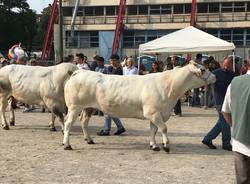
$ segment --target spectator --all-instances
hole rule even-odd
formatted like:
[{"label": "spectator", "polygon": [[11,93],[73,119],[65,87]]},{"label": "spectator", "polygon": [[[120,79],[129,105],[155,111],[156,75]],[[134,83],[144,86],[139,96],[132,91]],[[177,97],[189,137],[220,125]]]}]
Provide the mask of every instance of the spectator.
[{"label": "spectator", "polygon": [[[195,88],[194,90],[193,88],[192,103],[192,107],[198,106],[199,107],[201,106],[200,99],[199,94],[200,96],[200,90],[199,88]],[[197,54],[196,57],[195,62],[199,64],[202,64],[202,54]]]},{"label": "spectator", "polygon": [[[117,127],[117,131],[113,134],[115,135],[119,135],[125,132],[126,131],[122,124],[122,123],[119,118],[109,116],[108,114],[104,114],[104,118],[105,120],[103,129],[101,131],[97,132],[97,135],[102,136],[108,136],[110,135],[111,125],[111,120],[113,120]],[[119,60],[119,56],[117,55],[113,55],[110,57],[110,61],[111,67],[110,65],[109,70],[110,74],[117,75],[123,75],[123,70],[122,72],[121,66]]]},{"label": "spectator", "polygon": [[[141,63],[140,61],[139,71],[139,75],[143,75],[146,70],[145,65],[142,63],[144,63],[148,60],[144,59],[142,59]],[[138,62],[136,67],[138,68]]]},{"label": "spectator", "polygon": [[[203,103],[204,109],[208,109],[206,108],[211,107],[213,106],[212,100],[213,102],[212,97],[212,86],[210,83],[209,85],[205,85],[204,88],[203,99]],[[206,69],[209,70],[209,60],[205,60],[204,63],[203,63]]]},{"label": "spectator", "polygon": [[226,122],[221,112],[221,110],[224,99],[228,85],[230,84],[232,80],[235,76],[235,74],[232,70],[232,62],[229,58],[225,58],[223,64],[223,68],[218,69],[214,71],[213,72],[216,77],[216,82],[214,85],[214,92],[215,106],[219,116],[217,121],[215,125],[204,138],[201,142],[206,145],[211,149],[216,149],[216,146],[213,145],[212,140],[216,138],[220,133],[221,131],[222,135],[222,148],[225,150],[231,151],[232,147],[230,143],[231,137],[230,127],[229,126]]},{"label": "spectator", "polygon": [[88,70],[90,70],[90,66],[89,65],[86,61],[86,56],[85,58],[84,54],[80,53],[78,54],[76,54],[75,62],[77,63],[78,68]]},{"label": "spectator", "polygon": [[123,75],[138,75],[138,70],[134,65],[134,61],[132,57],[128,57],[126,61],[126,66],[123,67]]},{"label": "spectator", "polygon": [[227,90],[222,109],[223,116],[229,125],[232,126],[232,147],[234,154],[236,177],[237,184],[250,184],[250,120],[250,113],[249,115],[250,103],[249,99],[250,93],[250,88],[249,84],[250,76],[250,59],[246,62],[248,69],[247,74],[242,76],[236,77],[229,86]]},{"label": "spectator", "polygon": [[166,62],[166,64],[164,68],[164,71],[168,70],[172,70],[173,69],[173,65],[171,61],[171,57],[167,57]]},{"label": "spectator", "polygon": [[63,62],[70,63],[76,64],[74,62],[74,56],[73,55],[69,55],[63,59]]},{"label": "spectator", "polygon": [[[179,116],[180,118],[182,115],[181,102],[179,98],[174,108],[174,114]],[[177,60],[177,56],[173,56],[171,61],[172,63],[173,69],[181,68],[180,67],[180,66]]]},{"label": "spectator", "polygon": [[99,73],[107,74],[108,72],[107,68],[104,66],[104,58],[99,56],[96,56],[95,59],[97,63],[97,67],[95,69],[96,72],[101,72]]},{"label": "spectator", "polygon": [[93,56],[93,61],[91,62],[90,69],[91,71],[95,71],[96,68],[98,64],[97,65],[97,61],[98,63],[97,58],[100,58],[100,56],[96,55]]},{"label": "spectator", "polygon": [[159,71],[162,72],[163,72],[164,68],[164,63],[163,62],[158,60],[157,62],[159,66]]},{"label": "spectator", "polygon": [[247,73],[248,69],[248,62],[249,61],[245,60],[243,61],[243,65],[240,70],[240,75],[243,75]]},{"label": "spectator", "polygon": [[160,72],[160,70],[158,62],[157,63],[156,61],[152,63],[151,70],[150,69],[149,73],[155,73]]}]

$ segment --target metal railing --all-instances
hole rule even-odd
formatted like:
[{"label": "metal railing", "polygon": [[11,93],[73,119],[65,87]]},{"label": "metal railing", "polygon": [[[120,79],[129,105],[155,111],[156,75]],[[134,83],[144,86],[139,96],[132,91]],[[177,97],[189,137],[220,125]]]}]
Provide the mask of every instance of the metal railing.
[{"label": "metal railing", "polygon": [[[126,15],[124,19],[125,24],[138,24],[163,23],[186,23],[190,22],[190,14],[165,14],[163,15]],[[196,17],[196,19],[197,23],[202,22],[225,22],[246,21],[250,21],[250,12],[235,12],[231,13],[198,13]],[[111,24],[115,24],[116,18],[116,16],[83,16],[79,17],[78,15],[75,22],[75,25],[80,25],[85,24],[83,25]],[[71,17],[64,17],[64,24],[66,25],[70,25],[71,21]]]}]

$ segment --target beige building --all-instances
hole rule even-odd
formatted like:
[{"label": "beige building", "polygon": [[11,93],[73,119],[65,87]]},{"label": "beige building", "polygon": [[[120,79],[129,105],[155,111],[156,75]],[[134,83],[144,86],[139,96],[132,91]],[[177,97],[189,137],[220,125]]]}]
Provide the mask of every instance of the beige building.
[{"label": "beige building", "polygon": [[[127,7],[124,21],[125,23],[124,31],[121,40],[121,45],[120,54],[127,55],[138,56],[138,45],[144,43],[187,26],[190,24],[191,8],[191,0],[127,0]],[[111,52],[116,18],[118,10],[119,0],[80,0],[80,4],[75,23],[75,30],[73,38],[70,33],[71,27],[70,25],[74,8],[75,0],[65,0],[63,6],[65,37],[65,55],[80,52],[82,52],[90,57],[94,54],[99,54],[108,59]],[[199,28],[222,39],[232,42],[237,46],[236,54],[246,58],[250,51],[250,1],[246,0],[242,1],[238,0],[221,0],[217,1],[211,0],[197,0],[197,10],[196,21]]]}]

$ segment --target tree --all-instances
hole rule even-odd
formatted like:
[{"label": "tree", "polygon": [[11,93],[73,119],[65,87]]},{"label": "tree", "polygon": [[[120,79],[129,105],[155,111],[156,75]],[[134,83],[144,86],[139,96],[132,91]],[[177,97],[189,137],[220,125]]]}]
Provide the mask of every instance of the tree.
[{"label": "tree", "polygon": [[0,32],[0,49],[6,51],[14,44],[21,42],[23,47],[25,47],[30,51],[32,48],[32,43],[35,35],[37,31],[37,16],[35,12],[29,8],[29,6],[26,0],[0,0],[0,23],[1,27]]}]

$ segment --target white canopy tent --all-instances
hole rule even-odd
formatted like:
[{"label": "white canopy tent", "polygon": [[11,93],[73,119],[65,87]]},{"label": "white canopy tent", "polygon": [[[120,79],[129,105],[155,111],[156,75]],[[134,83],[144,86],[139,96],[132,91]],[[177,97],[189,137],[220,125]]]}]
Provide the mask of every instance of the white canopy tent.
[{"label": "white canopy tent", "polygon": [[146,43],[139,46],[139,53],[192,53],[213,52],[217,52],[230,50],[234,50],[235,48],[234,44],[223,40],[216,37],[200,30],[192,26],[190,26],[185,28],[169,34],[167,35]]},{"label": "white canopy tent", "polygon": [[[223,40],[216,37],[198,29],[192,26],[190,26],[185,28],[169,34],[141,45],[139,47],[139,54],[169,53],[201,53],[229,51],[229,50],[233,51],[235,48],[234,44]],[[233,62],[234,64],[235,66],[235,62]],[[234,56],[234,51],[233,54]]]}]

